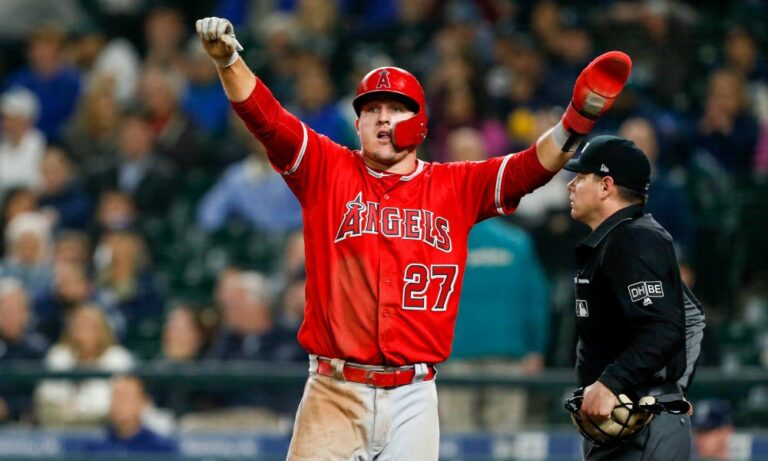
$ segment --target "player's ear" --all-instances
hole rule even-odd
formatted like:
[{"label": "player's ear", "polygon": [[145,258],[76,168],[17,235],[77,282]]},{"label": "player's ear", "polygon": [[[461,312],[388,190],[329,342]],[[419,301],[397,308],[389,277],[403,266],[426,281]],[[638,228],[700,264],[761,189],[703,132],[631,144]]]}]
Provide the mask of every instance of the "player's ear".
[{"label": "player's ear", "polygon": [[359,126],[360,121],[359,118],[356,118],[355,121],[355,131],[357,132],[358,136],[360,135]]}]

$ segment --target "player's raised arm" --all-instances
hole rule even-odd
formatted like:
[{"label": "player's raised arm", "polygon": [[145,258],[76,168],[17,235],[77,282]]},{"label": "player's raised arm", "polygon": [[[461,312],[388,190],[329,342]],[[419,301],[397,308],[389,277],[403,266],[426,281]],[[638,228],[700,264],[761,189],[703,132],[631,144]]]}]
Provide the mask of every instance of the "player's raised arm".
[{"label": "player's raised arm", "polygon": [[209,17],[196,21],[196,30],[201,40],[202,45],[217,67],[221,82],[228,98],[237,114],[245,123],[250,131],[265,147],[271,163],[280,172],[285,175],[295,173],[309,149],[309,138],[316,135],[297,118],[285,110],[268,89],[251,71],[237,53],[243,49],[235,36],[233,25],[225,18]]},{"label": "player's raised arm", "polygon": [[228,98],[234,102],[242,102],[250,96],[256,84],[255,76],[240,57],[238,51],[242,51],[242,47],[235,37],[234,28],[230,21],[223,18],[209,17],[196,21],[196,30],[204,48],[216,65],[223,86]]},{"label": "player's raised arm", "polygon": [[582,138],[590,132],[599,117],[609,109],[622,90],[629,77],[631,69],[631,59],[625,53],[618,51],[610,51],[595,58],[582,72],[576,81],[572,99],[560,122],[541,137],[537,142],[537,155],[543,167],[550,171],[556,171],[562,168],[575,152]]}]

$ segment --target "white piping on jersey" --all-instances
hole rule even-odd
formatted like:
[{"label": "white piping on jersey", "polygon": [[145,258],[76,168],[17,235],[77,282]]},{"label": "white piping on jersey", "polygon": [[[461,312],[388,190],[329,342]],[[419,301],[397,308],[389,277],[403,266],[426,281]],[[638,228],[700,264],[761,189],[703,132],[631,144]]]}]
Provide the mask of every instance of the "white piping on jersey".
[{"label": "white piping on jersey", "polygon": [[289,170],[282,172],[282,175],[287,175],[291,174],[295,172],[299,166],[302,160],[305,153],[308,141],[308,136],[306,127],[303,121],[301,124],[303,132],[303,138],[302,145],[299,152],[296,160],[293,166]]},{"label": "white piping on jersey", "polygon": [[412,179],[419,174],[423,170],[424,166],[424,162],[421,160],[417,159],[417,167],[415,171],[411,174],[410,175],[401,177],[401,181],[408,181]]},{"label": "white piping on jersey", "polygon": [[378,172],[372,169],[366,165],[366,170],[367,168],[368,173],[377,178],[381,178],[386,176],[390,176],[390,174],[381,172]]},{"label": "white piping on jersey", "polygon": [[[417,166],[416,170],[412,173],[406,176],[402,176],[400,179],[402,181],[409,181],[415,177],[423,171],[424,167],[424,161],[417,159]],[[393,175],[391,173],[381,172],[376,171],[372,169],[366,165],[366,170],[367,168],[368,173],[377,178],[381,178]]]},{"label": "white piping on jersey", "polygon": [[504,159],[501,164],[498,172],[495,190],[495,204],[499,215],[505,215],[501,196],[501,192],[503,175],[504,170],[508,162],[513,154],[508,154]]}]

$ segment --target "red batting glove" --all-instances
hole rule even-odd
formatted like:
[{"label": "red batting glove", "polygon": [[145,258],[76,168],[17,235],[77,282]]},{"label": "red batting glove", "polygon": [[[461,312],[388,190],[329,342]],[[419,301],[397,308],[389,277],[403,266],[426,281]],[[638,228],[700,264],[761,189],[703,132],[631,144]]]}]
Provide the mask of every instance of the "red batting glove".
[{"label": "red batting glove", "polygon": [[561,120],[565,128],[571,133],[583,136],[591,131],[598,118],[610,108],[622,89],[629,77],[631,69],[631,58],[626,54],[619,51],[610,51],[595,58],[581,73],[574,86],[573,98]]}]

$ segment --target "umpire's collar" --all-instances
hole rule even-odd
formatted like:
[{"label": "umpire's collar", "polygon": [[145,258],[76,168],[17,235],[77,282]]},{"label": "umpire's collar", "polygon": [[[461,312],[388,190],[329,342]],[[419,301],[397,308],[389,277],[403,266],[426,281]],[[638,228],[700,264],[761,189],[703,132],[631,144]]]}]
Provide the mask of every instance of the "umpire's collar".
[{"label": "umpire's collar", "polygon": [[594,248],[599,244],[606,235],[622,222],[634,219],[643,215],[644,211],[644,205],[638,204],[623,208],[607,218],[581,243],[581,246],[586,246]]}]

